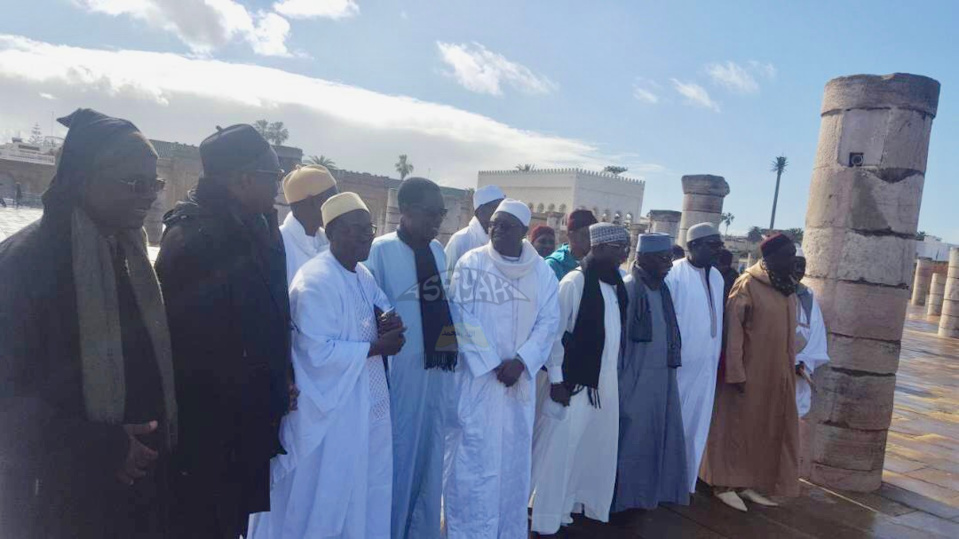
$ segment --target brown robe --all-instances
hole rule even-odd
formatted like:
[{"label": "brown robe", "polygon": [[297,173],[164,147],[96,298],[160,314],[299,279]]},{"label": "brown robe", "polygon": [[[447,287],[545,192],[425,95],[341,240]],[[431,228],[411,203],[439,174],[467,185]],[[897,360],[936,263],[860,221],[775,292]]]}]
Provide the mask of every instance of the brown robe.
[{"label": "brown robe", "polygon": [[[722,487],[753,488],[765,494],[795,496],[799,494],[798,456],[799,452],[798,419],[795,397],[795,369],[796,295],[786,297],[772,287],[765,271],[756,263],[737,280],[730,293],[725,310],[726,337],[725,354],[725,371],[718,380],[711,426],[700,476],[710,485]],[[745,390],[742,394],[732,384],[745,382]]]}]

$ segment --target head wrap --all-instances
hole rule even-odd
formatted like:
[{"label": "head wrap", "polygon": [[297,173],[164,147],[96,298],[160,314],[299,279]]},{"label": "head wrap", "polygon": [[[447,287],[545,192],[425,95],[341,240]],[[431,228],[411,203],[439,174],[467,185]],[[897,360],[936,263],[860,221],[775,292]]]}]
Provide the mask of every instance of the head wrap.
[{"label": "head wrap", "polygon": [[555,236],[555,231],[553,228],[546,225],[538,225],[533,228],[530,237],[530,242],[533,243],[541,236],[546,235],[551,235]]},{"label": "head wrap", "polygon": [[474,210],[485,204],[498,200],[506,199],[506,196],[502,190],[496,185],[488,185],[477,189],[474,193],[473,200]]},{"label": "head wrap", "polygon": [[792,243],[787,236],[781,233],[776,233],[763,241],[760,245],[761,252],[764,258],[773,254],[783,247]]},{"label": "head wrap", "polygon": [[510,214],[516,217],[525,226],[529,226],[531,219],[531,211],[526,204],[517,200],[507,198],[502,201],[493,214],[502,212]]},{"label": "head wrap", "polygon": [[672,248],[672,240],[669,235],[658,233],[648,233],[639,235],[637,250],[638,253],[648,253],[669,252]]},{"label": "head wrap", "polygon": [[345,192],[333,196],[322,205],[321,210],[324,224],[328,227],[336,218],[349,212],[356,210],[362,210],[369,213],[369,209],[360,197],[356,193],[350,192]]},{"label": "head wrap", "polygon": [[200,143],[199,150],[205,176],[214,176],[239,171],[263,170],[268,171],[279,171],[280,167],[276,153],[263,136],[254,128],[247,124],[238,124],[225,128],[217,127],[217,132],[209,136]]},{"label": "head wrap", "polygon": [[595,246],[607,243],[629,243],[629,237],[628,233],[624,227],[610,223],[596,223],[589,227],[590,242],[591,246]]},{"label": "head wrap", "polygon": [[717,227],[711,223],[706,222],[700,223],[689,228],[687,232],[687,243],[710,236],[719,236],[720,233]]},{"label": "head wrap", "polygon": [[283,189],[285,197],[288,203],[292,204],[323,193],[337,185],[336,181],[327,168],[321,165],[298,166],[283,179]]},{"label": "head wrap", "polygon": [[795,256],[798,258],[805,258],[802,248],[801,244],[796,244],[796,252]]},{"label": "head wrap", "polygon": [[598,222],[597,220],[590,210],[582,209],[571,212],[567,219],[567,229],[569,232],[573,232],[582,228],[588,227]]},{"label": "head wrap", "polygon": [[72,206],[79,198],[79,191],[83,184],[84,177],[94,171],[107,157],[118,161],[136,152],[146,151],[156,156],[156,152],[150,143],[134,124],[126,120],[107,116],[92,109],[80,108],[69,115],[58,119],[58,122],[69,129],[61,149],[56,173],[43,197],[44,206],[48,209],[52,206]]}]

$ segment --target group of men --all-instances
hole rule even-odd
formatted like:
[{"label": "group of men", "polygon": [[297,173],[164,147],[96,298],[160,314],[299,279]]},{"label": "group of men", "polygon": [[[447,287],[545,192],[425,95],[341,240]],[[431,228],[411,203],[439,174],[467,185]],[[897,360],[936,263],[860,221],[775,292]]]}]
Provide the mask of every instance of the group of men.
[{"label": "group of men", "polygon": [[[808,373],[827,359],[821,314],[810,291],[797,283],[796,247],[782,235],[763,242],[763,258],[727,291],[715,264],[724,243],[713,224],[689,228],[686,257],[675,261],[671,238],[658,234],[640,235],[634,267],[621,269],[631,247],[627,230],[578,209],[567,218],[568,242],[556,248],[556,230],[531,226],[531,209],[492,185],[475,190],[473,219],[443,247],[436,239],[447,212],[440,187],[426,178],[405,178],[398,191],[398,230],[378,237],[370,210],[356,193],[340,192],[330,171],[310,164],[283,174],[273,148],[248,124],[218,129],[200,144],[203,173],[195,190],[164,217],[165,228],[155,266],[149,263],[141,226],[164,183],[156,175],[157,152],[132,123],[83,108],[59,121],[69,128],[40,220],[0,244],[0,281],[17,284],[0,296],[0,432],[0,535],[7,537],[431,538],[521,538],[531,531],[550,536],[577,514],[606,522],[612,513],[688,501],[700,475],[728,505],[746,510],[743,500],[772,505],[765,495],[797,494],[798,413],[809,404]],[[281,225],[273,205],[279,184],[292,211]]]}]

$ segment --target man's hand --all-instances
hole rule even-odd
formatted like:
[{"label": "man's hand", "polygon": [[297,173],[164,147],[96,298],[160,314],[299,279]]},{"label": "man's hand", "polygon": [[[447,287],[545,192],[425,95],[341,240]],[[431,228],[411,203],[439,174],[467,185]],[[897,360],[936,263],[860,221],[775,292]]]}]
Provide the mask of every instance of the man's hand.
[{"label": "man's hand", "polygon": [[378,335],[381,336],[387,332],[403,327],[403,322],[400,316],[395,311],[391,311],[381,316],[377,321],[378,329]]},{"label": "man's hand", "polygon": [[129,439],[129,447],[127,455],[121,467],[116,473],[117,480],[126,485],[132,486],[135,480],[144,477],[147,469],[158,457],[158,452],[141,443],[135,436],[144,435],[154,432],[158,425],[157,420],[141,424],[124,424],[123,428]]},{"label": "man's hand", "polygon": [[401,326],[381,334],[375,342],[371,345],[368,357],[371,357],[379,355],[390,356],[397,354],[402,348],[405,343],[404,333],[406,328]]},{"label": "man's hand", "polygon": [[565,407],[570,405],[571,393],[565,383],[559,382],[561,383],[551,384],[550,391],[550,397],[553,401],[562,405]]},{"label": "man's hand", "polygon": [[729,385],[732,385],[739,393],[740,394],[744,394],[745,390],[745,382],[741,382],[739,383],[733,383]]},{"label": "man's hand", "polygon": [[292,380],[288,380],[288,384],[289,400],[289,404],[288,411],[293,411],[298,409],[298,403],[297,405],[298,398],[300,391]]},{"label": "man's hand", "polygon": [[512,387],[518,380],[525,369],[525,365],[519,358],[513,358],[502,362],[494,371],[496,371],[497,379],[507,387]]}]

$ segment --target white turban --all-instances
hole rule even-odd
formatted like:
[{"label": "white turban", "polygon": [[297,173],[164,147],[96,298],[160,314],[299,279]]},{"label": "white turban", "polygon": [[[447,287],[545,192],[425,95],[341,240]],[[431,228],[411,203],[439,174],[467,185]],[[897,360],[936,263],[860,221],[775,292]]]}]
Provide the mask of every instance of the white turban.
[{"label": "white turban", "polygon": [[528,227],[531,220],[531,211],[526,204],[517,200],[507,198],[502,201],[497,208],[494,213],[499,213],[501,212],[511,214],[521,221],[524,226]]},{"label": "white turban", "polygon": [[487,185],[476,190],[473,196],[474,210],[485,204],[498,200],[506,199],[506,197],[502,190],[498,186],[492,185]]}]

